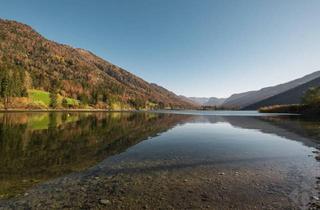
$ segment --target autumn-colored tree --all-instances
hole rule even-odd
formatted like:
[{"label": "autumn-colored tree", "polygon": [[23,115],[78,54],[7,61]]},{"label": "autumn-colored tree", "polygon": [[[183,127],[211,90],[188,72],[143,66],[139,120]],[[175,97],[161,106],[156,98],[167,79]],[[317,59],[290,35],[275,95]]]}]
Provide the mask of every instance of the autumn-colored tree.
[{"label": "autumn-colored tree", "polygon": [[[15,21],[0,20],[0,70],[7,69],[9,74],[15,74],[15,80],[11,80],[14,76],[10,75],[8,81],[2,81],[4,77],[0,77],[0,82],[4,89],[0,88],[0,94],[6,95],[7,99],[13,96],[27,96],[27,90],[32,88],[52,92],[53,87],[57,89],[57,93],[66,97],[71,97],[75,99],[81,99],[82,104],[91,104],[104,103],[109,105],[115,103],[127,103],[128,99],[138,99],[137,104],[141,98],[144,103],[150,98],[156,101],[161,101],[167,104],[171,104],[177,107],[182,106],[189,106],[189,103],[179,99],[176,95],[161,87],[155,84],[151,84],[119,67],[107,62],[90,52],[82,49],[76,49],[69,46],[56,43],[46,39],[30,27]],[[60,82],[62,84],[54,84]]]}]

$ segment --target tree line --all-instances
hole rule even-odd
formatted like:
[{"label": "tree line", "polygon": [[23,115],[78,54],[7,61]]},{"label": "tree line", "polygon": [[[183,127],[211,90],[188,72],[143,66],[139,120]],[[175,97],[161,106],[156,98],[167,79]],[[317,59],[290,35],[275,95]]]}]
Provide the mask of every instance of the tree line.
[{"label": "tree line", "polygon": [[[6,108],[14,97],[28,97],[28,89],[32,88],[45,90],[49,92],[50,104],[48,105],[52,108],[56,108],[61,105],[64,108],[70,108],[71,104],[68,103],[67,95],[71,95],[66,92],[62,81],[57,78],[45,78],[43,74],[37,77],[34,73],[26,71],[23,67],[18,65],[14,66],[9,66],[6,64],[0,66],[0,99]],[[124,99],[121,97],[125,91],[124,87],[114,84],[107,84],[101,83],[91,87],[90,86],[86,87],[86,83],[79,83],[82,88],[75,88],[78,86],[74,85],[74,92],[71,97],[79,101],[81,106],[91,105],[94,106],[102,104],[104,106],[110,106],[115,103],[126,104],[136,109],[142,109],[146,107],[149,100],[144,98],[132,97]],[[157,104],[157,107],[161,108],[165,107],[164,103],[150,100],[152,103]],[[63,97],[61,101],[57,100],[59,95]],[[42,82],[47,84],[45,86],[41,86]],[[78,89],[82,91],[77,92]]]},{"label": "tree line", "polygon": [[0,66],[0,97],[3,98],[4,103],[7,104],[9,101],[11,97],[24,97],[28,96],[27,85],[25,81],[26,75],[25,71],[18,68],[14,69],[2,68]]}]

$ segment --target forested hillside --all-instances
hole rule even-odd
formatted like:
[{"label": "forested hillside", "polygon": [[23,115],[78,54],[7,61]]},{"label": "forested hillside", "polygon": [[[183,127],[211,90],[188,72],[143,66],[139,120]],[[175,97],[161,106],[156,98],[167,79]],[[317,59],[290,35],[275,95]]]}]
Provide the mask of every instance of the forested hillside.
[{"label": "forested hillside", "polygon": [[244,109],[260,102],[266,100],[279,94],[281,94],[285,92],[307,83],[315,79],[320,77],[320,71],[316,71],[316,72],[306,75],[305,76],[285,83],[274,86],[263,88],[259,90],[246,92],[245,93],[235,94],[228,98],[223,104],[223,106],[228,107],[236,107],[240,109]]},{"label": "forested hillside", "polygon": [[66,45],[59,44],[44,38],[29,26],[14,21],[0,20],[0,93],[2,106],[17,108],[24,108],[24,106],[37,107],[47,107],[43,101],[37,101],[30,99],[30,90],[43,91],[43,94],[50,94],[50,102],[49,106],[53,108],[59,107],[70,108],[84,108],[91,107],[96,108],[119,109],[141,109],[145,108],[149,109],[164,108],[189,108],[194,105],[182,99],[173,93],[161,87],[149,83],[125,70],[106,61],[98,57],[89,51],[81,49],[76,49]]},{"label": "forested hillside", "polygon": [[246,110],[256,110],[262,107],[270,106],[275,105],[299,104],[304,102],[302,100],[305,94],[308,90],[312,88],[316,88],[320,87],[320,77],[308,82],[303,84],[299,86],[282,93],[256,103],[244,108]]}]

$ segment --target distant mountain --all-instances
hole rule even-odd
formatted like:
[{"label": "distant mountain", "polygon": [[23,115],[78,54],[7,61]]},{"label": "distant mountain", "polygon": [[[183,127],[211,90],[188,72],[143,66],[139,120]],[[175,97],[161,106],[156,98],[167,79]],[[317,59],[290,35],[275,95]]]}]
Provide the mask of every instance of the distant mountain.
[{"label": "distant mountain", "polygon": [[185,97],[187,98],[195,103],[199,105],[204,105],[207,101],[208,103],[209,98],[205,97]]},{"label": "distant mountain", "polygon": [[234,107],[242,109],[245,108],[250,107],[250,105],[258,104],[260,102],[264,100],[266,100],[272,97],[280,94],[307,83],[320,77],[320,71],[318,71],[311,74],[305,76],[301,78],[282,84],[270,87],[264,88],[260,90],[255,91],[251,91],[238,94],[235,94],[228,98],[223,104],[223,106],[228,107]]},{"label": "distant mountain", "polygon": [[224,102],[226,99],[224,98],[220,98],[212,97],[205,103],[203,104],[206,106],[221,106]]},{"label": "distant mountain", "polygon": [[[93,107],[97,106],[109,108],[116,104],[118,108],[145,108],[147,107],[160,108],[168,107],[173,108],[189,108],[195,105],[190,103],[164,88],[154,84],[151,84],[123,69],[101,58],[86,50],[73,48],[69,46],[57,43],[46,39],[29,26],[15,21],[4,20],[0,19],[0,73],[6,72],[6,75],[16,75],[22,75],[19,79],[19,85],[14,90],[8,92],[9,96],[18,96],[22,95],[20,90],[23,83],[24,87],[21,89],[37,89],[47,91],[55,90],[63,97],[67,97],[76,99]],[[9,80],[12,88],[15,84],[15,80]]]},{"label": "distant mountain", "polygon": [[194,107],[198,107],[202,105],[192,100],[188,97],[181,95],[179,95],[180,99],[181,100],[193,105]]},{"label": "distant mountain", "polygon": [[188,97],[188,99],[199,105],[204,106],[218,106],[222,105],[225,100],[224,98],[208,97]]},{"label": "distant mountain", "polygon": [[313,87],[319,87],[320,85],[320,77],[317,78],[304,84],[303,84],[284,92],[253,104],[252,104],[242,109],[249,110],[256,110],[262,107],[267,106],[274,105],[293,104],[297,104],[301,103],[301,100],[303,96],[307,90]]}]

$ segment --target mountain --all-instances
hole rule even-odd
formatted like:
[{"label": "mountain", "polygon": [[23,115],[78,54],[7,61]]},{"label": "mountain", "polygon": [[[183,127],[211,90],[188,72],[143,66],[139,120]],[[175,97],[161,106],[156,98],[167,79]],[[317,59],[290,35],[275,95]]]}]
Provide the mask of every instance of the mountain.
[{"label": "mountain", "polygon": [[248,107],[250,107],[250,105],[256,104],[259,102],[280,94],[309,82],[319,77],[320,77],[320,71],[318,71],[311,74],[307,75],[303,77],[286,83],[270,87],[264,88],[260,90],[255,91],[251,91],[238,94],[235,94],[228,98],[223,104],[223,106],[228,107],[236,107],[242,109]]},{"label": "mountain", "polygon": [[181,95],[179,95],[179,96],[181,100],[193,105],[194,107],[198,107],[202,105],[196,102],[197,101],[192,100],[188,97]]},{"label": "mountain", "polygon": [[227,99],[223,98],[210,97],[208,101],[203,105],[208,106],[221,106],[224,102],[224,101]]},{"label": "mountain", "polygon": [[[155,84],[151,84],[123,69],[95,55],[89,51],[75,48],[46,39],[29,26],[15,21],[4,20],[0,19],[0,82],[8,85],[10,91],[4,90],[0,90],[0,96],[5,96],[17,97],[25,95],[26,90],[33,89],[41,90],[50,92],[54,91],[61,97],[66,97],[76,99],[83,103],[94,107],[113,108],[111,107],[124,108],[187,108],[194,107],[194,104],[188,102],[166,89]],[[17,80],[12,79],[18,75]]]},{"label": "mountain", "polygon": [[307,90],[313,87],[319,87],[320,85],[320,77],[317,78],[309,82],[303,84],[284,92],[253,104],[252,104],[242,109],[249,110],[256,110],[262,107],[267,106],[276,105],[293,104],[297,104],[301,103],[301,100],[303,96]]},{"label": "mountain", "polygon": [[209,98],[207,97],[185,97],[197,104],[202,105],[203,105],[208,102]]},{"label": "mountain", "polygon": [[199,105],[204,106],[218,106],[222,105],[225,100],[224,98],[208,97],[188,97],[188,99]]}]

